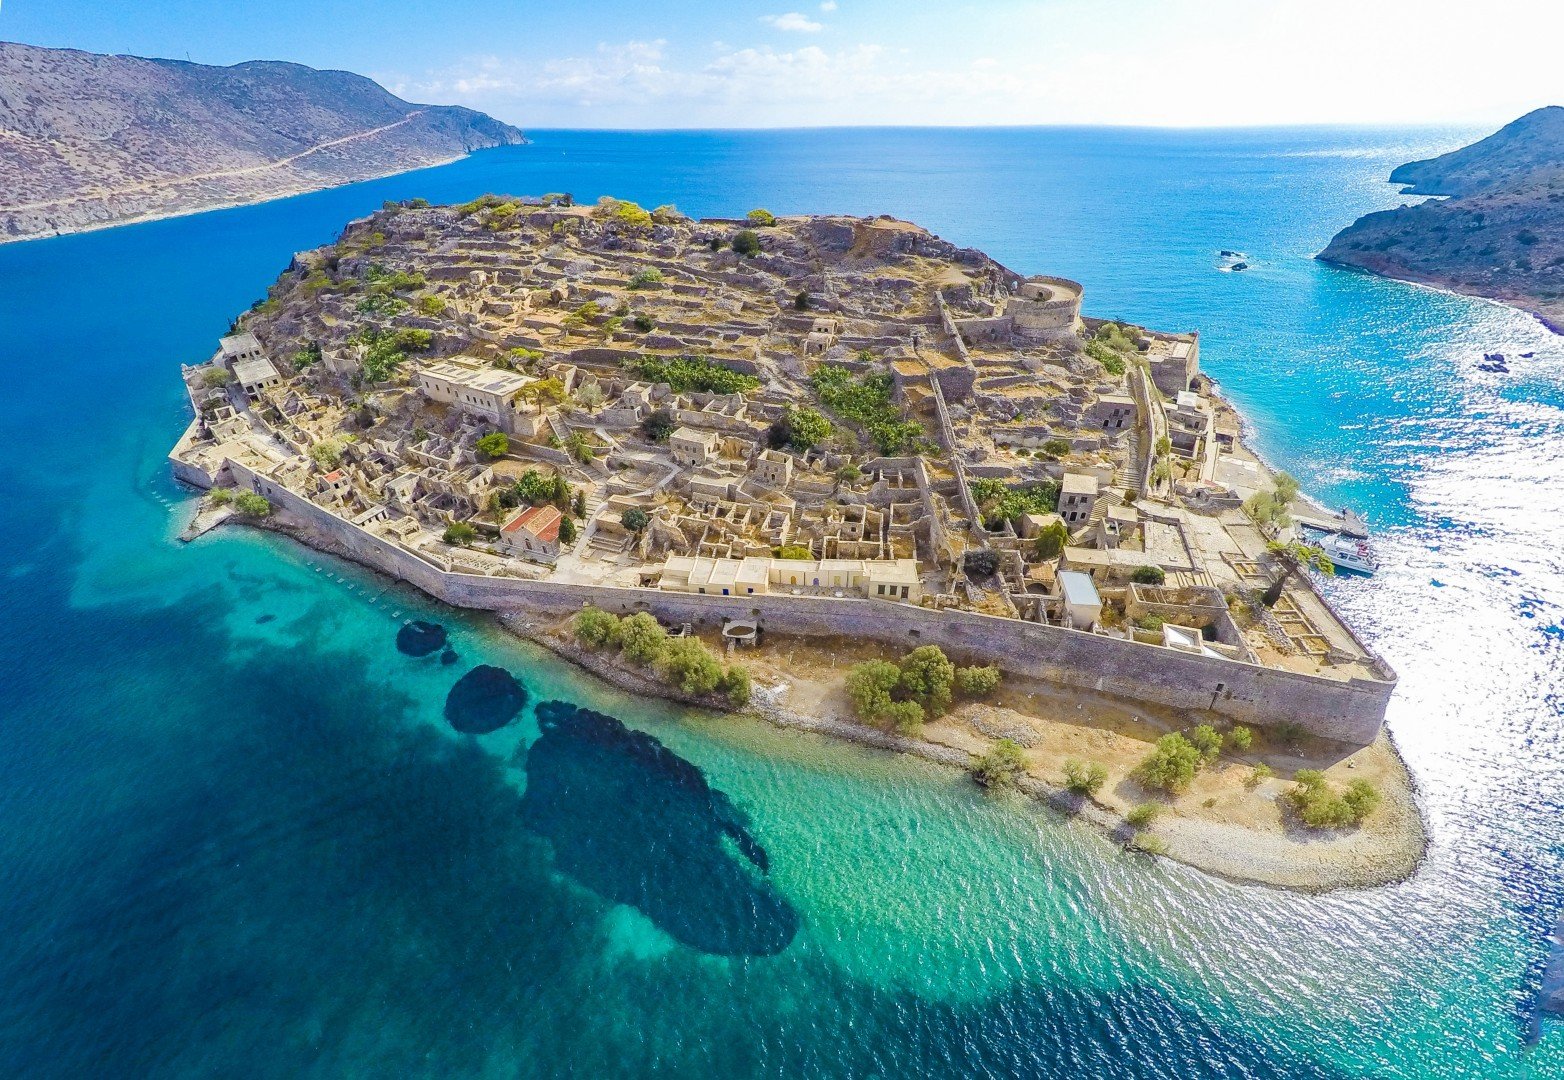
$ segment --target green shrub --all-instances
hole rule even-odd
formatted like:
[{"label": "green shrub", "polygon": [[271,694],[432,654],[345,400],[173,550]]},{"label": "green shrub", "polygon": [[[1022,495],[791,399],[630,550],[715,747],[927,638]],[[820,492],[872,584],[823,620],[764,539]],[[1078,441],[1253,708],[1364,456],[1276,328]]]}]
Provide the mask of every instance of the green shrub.
[{"label": "green shrub", "polygon": [[505,456],[509,449],[509,443],[508,436],[502,432],[492,432],[477,438],[476,443],[476,448],[480,454],[489,459],[497,459]]},{"label": "green shrub", "polygon": [[750,702],[752,694],[752,684],[750,675],[744,667],[730,665],[724,673],[718,688],[733,708],[741,708]]},{"label": "green shrub", "polygon": [[1309,827],[1318,829],[1343,828],[1359,824],[1378,806],[1381,796],[1371,783],[1361,779],[1352,781],[1341,795],[1331,791],[1322,772],[1318,770],[1299,770],[1294,776],[1295,786],[1286,796],[1301,821]]},{"label": "green shrub", "polygon": [[1062,766],[1066,789],[1073,793],[1085,796],[1094,796],[1106,782],[1108,774],[1104,766],[1097,762],[1085,763],[1075,759],[1067,759]]},{"label": "green shrub", "polygon": [[462,546],[469,544],[476,538],[477,534],[475,527],[466,522],[454,522],[446,527],[443,533],[443,541],[448,544]]},{"label": "green shrub", "polygon": [[974,761],[971,768],[974,779],[981,785],[988,788],[1005,788],[1014,786],[1025,772],[1026,762],[1023,750],[1017,743],[1008,739],[999,739],[983,754]]},{"label": "green shrub", "polygon": [[232,382],[232,377],[226,369],[219,366],[209,368],[202,372],[201,382],[204,387],[215,388],[227,386]]},{"label": "green shrub", "polygon": [[552,504],[563,511],[571,507],[572,493],[569,484],[562,475],[555,473],[545,474],[533,469],[526,469],[510,489],[516,500],[516,504],[524,503],[532,506]]},{"label": "green shrub", "polygon": [[789,407],[780,423],[786,426],[786,441],[793,449],[805,452],[823,443],[830,438],[832,431],[830,421],[818,411],[812,408],[796,408]]},{"label": "green shrub", "polygon": [[253,492],[243,492],[234,497],[233,504],[237,511],[245,516],[255,518],[262,518],[268,516],[272,510],[271,505],[265,497]]},{"label": "green shrub", "polygon": [[611,613],[594,607],[589,607],[576,614],[573,620],[573,630],[578,641],[591,648],[617,647],[620,642],[620,618]]},{"label": "green shrub", "polygon": [[1039,533],[1034,544],[1034,556],[1041,561],[1053,560],[1062,553],[1069,540],[1069,531],[1062,521],[1054,521],[1045,526]]},{"label": "green shrub", "polygon": [[1146,787],[1177,793],[1188,789],[1203,761],[1200,751],[1183,735],[1174,732],[1160,738],[1153,749],[1134,770],[1134,778]]},{"label": "green shrub", "polygon": [[753,225],[760,227],[770,227],[775,225],[777,219],[768,209],[756,208],[747,213],[747,220]]},{"label": "green shrub", "polygon": [[857,715],[867,721],[875,721],[892,703],[892,694],[899,686],[901,673],[897,665],[881,660],[871,660],[853,666],[846,677],[846,693]]},{"label": "green shrub", "polygon": [[807,290],[802,290],[795,295],[793,302],[794,309],[798,311],[807,311],[810,306],[810,298]]},{"label": "green shrub", "polygon": [[1189,741],[1199,753],[1203,763],[1209,763],[1217,758],[1220,754],[1223,743],[1223,738],[1211,725],[1203,724],[1195,727],[1187,737]]},{"label": "green shrub", "polygon": [[774,554],[777,558],[789,560],[811,561],[815,558],[810,548],[803,545],[787,544],[774,549]]},{"label": "green shrub", "polygon": [[668,634],[651,614],[643,611],[623,619],[620,625],[620,642],[622,655],[630,661],[645,665],[653,664],[668,644]]},{"label": "green shrub", "polygon": [[1160,632],[1165,624],[1165,620],[1161,616],[1153,614],[1148,614],[1135,619],[1134,624],[1137,628],[1154,633]]},{"label": "green shrub", "polygon": [[749,229],[739,231],[733,238],[732,245],[735,252],[744,257],[753,257],[759,254],[761,250],[761,244],[758,234]]},{"label": "green shrub", "polygon": [[925,436],[921,425],[905,417],[902,410],[892,402],[893,378],[889,372],[877,372],[858,377],[838,364],[822,364],[810,377],[811,384],[823,405],[838,417],[861,428],[882,454],[898,454]]},{"label": "green shrub", "polygon": [[981,478],[971,485],[972,496],[979,506],[985,527],[998,530],[1006,521],[1016,521],[1025,514],[1054,512],[1057,508],[1060,485],[1055,481],[1042,481],[1012,488],[996,478]]},{"label": "green shrub", "polygon": [[1125,817],[1126,823],[1136,830],[1143,830],[1148,827],[1160,816],[1162,809],[1160,805],[1153,803],[1143,803],[1133,808]]},{"label": "green shrub", "polygon": [[1255,765],[1248,777],[1243,781],[1246,788],[1253,790],[1266,780],[1272,777],[1274,773],[1271,767],[1263,762]]},{"label": "green shrub", "polygon": [[1167,854],[1168,846],[1166,840],[1160,836],[1147,832],[1142,831],[1134,834],[1129,842],[1132,847],[1147,854],[1159,856]]},{"label": "green shrub", "polygon": [[302,348],[295,351],[292,357],[292,364],[296,371],[302,371],[322,360],[322,350],[319,342],[312,342]]},{"label": "green shrub", "polygon": [[418,302],[418,309],[421,314],[430,317],[438,317],[444,314],[446,305],[444,299],[433,295],[421,297]]},{"label": "green shrub", "polygon": [[877,719],[880,724],[905,735],[914,735],[920,730],[925,718],[925,709],[916,701],[898,701],[890,704],[882,710]]},{"label": "green shrub", "polygon": [[660,269],[653,267],[649,267],[638,271],[632,275],[628,282],[628,287],[633,290],[637,290],[660,284],[664,281],[664,277]]},{"label": "green shrub", "polygon": [[235,495],[232,490],[224,488],[212,488],[208,493],[208,500],[214,506],[225,506],[231,504],[234,500]]},{"label": "green shrub", "polygon": [[1135,568],[1131,575],[1131,581],[1138,584],[1160,586],[1164,584],[1166,579],[1165,571],[1161,567],[1146,565]]},{"label": "green shrub", "polygon": [[900,664],[899,690],[909,699],[918,703],[931,715],[940,715],[948,709],[952,699],[952,689],[955,677],[955,667],[938,646],[929,645],[916,648],[905,655]]},{"label": "green shrub", "polygon": [[627,362],[626,367],[634,374],[650,382],[667,384],[674,391],[680,393],[703,392],[725,394],[749,392],[761,385],[758,378],[736,371],[708,358],[689,356],[673,358],[654,356],[643,356]]},{"label": "green shrub", "polygon": [[308,454],[316,464],[327,470],[334,469],[341,463],[344,453],[344,447],[341,441],[336,439],[323,439],[311,446]]},{"label": "green shrub", "polygon": [[972,666],[959,668],[956,673],[956,686],[963,695],[971,697],[981,697],[993,692],[1000,684],[1002,677],[1000,669],[994,665]]},{"label": "green shrub", "polygon": [[1042,453],[1053,458],[1058,458],[1068,455],[1071,451],[1071,445],[1068,441],[1061,439],[1049,439],[1041,447]]},{"label": "green shrub", "polygon": [[1239,725],[1232,728],[1226,735],[1226,744],[1238,752],[1248,752],[1253,744],[1253,734],[1251,729],[1245,726]]},{"label": "green shrub", "polygon": [[675,685],[686,694],[703,695],[713,692],[722,681],[723,674],[722,667],[710,650],[699,638],[690,636],[668,640],[655,661],[658,674],[665,681]]},{"label": "green shrub", "polygon": [[650,516],[642,509],[635,507],[630,507],[623,511],[620,518],[620,523],[624,528],[633,533],[639,533],[650,524]]}]

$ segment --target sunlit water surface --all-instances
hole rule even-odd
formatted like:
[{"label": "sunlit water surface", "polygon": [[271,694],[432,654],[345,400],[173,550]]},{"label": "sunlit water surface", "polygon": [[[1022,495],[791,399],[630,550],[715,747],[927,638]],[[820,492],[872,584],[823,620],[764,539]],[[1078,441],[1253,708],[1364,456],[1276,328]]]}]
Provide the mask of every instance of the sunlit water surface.
[{"label": "sunlit water surface", "polygon": [[[487,152],[452,166],[241,210],[0,248],[0,320],[4,685],[0,695],[0,1072],[12,1076],[913,1075],[1540,1077],[1564,1074],[1564,1031],[1533,1024],[1549,929],[1564,907],[1564,752],[1559,713],[1564,346],[1522,313],[1322,266],[1309,258],[1342,223],[1398,199],[1382,178],[1395,163],[1464,142],[1471,132],[857,131],[663,134],[539,133],[533,146]],[[1256,447],[1329,503],[1360,508],[1377,525],[1382,574],[1328,585],[1352,621],[1402,673],[1390,724],[1419,782],[1434,840],[1428,863],[1405,885],[1315,898],[1231,885],[1122,853],[1091,831],[1033,808],[985,799],[954,772],[727,718],[696,716],[606,690],[463,613],[282,540],[230,531],[185,547],[172,542],[192,502],[168,477],[163,456],[187,420],[176,364],[195,361],[290,259],[387,199],[565,190],[723,215],[749,210],[895,213],[1027,271],[1083,280],[1089,313],[1202,332],[1203,362],[1248,414]],[[444,710],[456,679],[483,663],[517,675],[529,701],[511,725],[481,737],[453,733]],[[417,617],[445,625],[455,659],[398,652],[398,626]],[[1510,353],[1510,378],[1475,371],[1481,352]],[[1243,249],[1253,270],[1219,273],[1216,250]]]}]

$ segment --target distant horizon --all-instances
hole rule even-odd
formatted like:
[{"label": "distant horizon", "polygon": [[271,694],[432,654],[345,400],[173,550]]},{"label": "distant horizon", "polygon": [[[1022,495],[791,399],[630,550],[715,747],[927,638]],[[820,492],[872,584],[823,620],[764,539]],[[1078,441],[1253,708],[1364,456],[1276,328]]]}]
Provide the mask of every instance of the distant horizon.
[{"label": "distant horizon", "polygon": [[497,7],[481,0],[447,0],[436,7],[411,0],[387,0],[371,9],[343,0],[281,0],[211,15],[186,4],[134,6],[108,0],[9,0],[0,7],[0,37],[20,44],[224,67],[262,60],[361,74],[410,102],[466,106],[527,130],[641,131],[872,128],[1132,128],[1162,130],[1353,127],[1495,129],[1560,98],[1552,43],[1564,36],[1564,11],[1548,0],[1501,0],[1477,18],[1461,0],[1427,0],[1414,11],[1347,0],[959,0],[910,8],[883,0],[683,0],[601,0],[564,11],[544,4]]},{"label": "distant horizon", "polygon": [[[1423,120],[1396,122],[1311,121],[1235,123],[1189,123],[1081,122],[1063,121],[996,123],[818,123],[804,122],[746,126],[729,124],[644,126],[637,127],[587,124],[530,124],[497,116],[493,117],[529,133],[588,131],[604,133],[754,132],[872,130],[1018,130],[1225,131],[1301,130],[1406,130],[1477,129],[1486,127],[1488,122]],[[0,43],[158,62],[186,63],[227,70],[252,63],[276,63],[359,76],[370,80],[398,97],[402,96],[371,75],[343,67],[317,67],[300,61],[278,56],[260,56],[224,64],[207,63],[183,57],[127,52],[102,52],[70,46],[50,46],[0,37]],[[418,100],[403,97],[411,105],[468,107],[459,102]],[[1535,106],[1493,126],[1493,131],[1531,112],[1560,105],[1549,103]]]}]

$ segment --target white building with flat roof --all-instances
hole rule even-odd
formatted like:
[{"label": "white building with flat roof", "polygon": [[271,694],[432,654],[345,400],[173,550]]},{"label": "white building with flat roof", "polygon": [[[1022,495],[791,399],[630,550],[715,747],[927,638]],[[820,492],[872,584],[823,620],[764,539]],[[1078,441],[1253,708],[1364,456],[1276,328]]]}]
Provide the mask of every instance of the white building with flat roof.
[{"label": "white building with flat roof", "polygon": [[415,374],[416,385],[428,400],[447,404],[488,421],[505,432],[516,433],[518,415],[523,411],[520,393],[535,380],[532,376],[513,371],[491,367],[471,358],[458,357],[419,367]]},{"label": "white building with flat roof", "polygon": [[1065,626],[1080,630],[1089,630],[1101,619],[1102,601],[1090,574],[1072,570],[1061,570],[1057,575],[1056,579],[1062,604],[1062,615]]}]

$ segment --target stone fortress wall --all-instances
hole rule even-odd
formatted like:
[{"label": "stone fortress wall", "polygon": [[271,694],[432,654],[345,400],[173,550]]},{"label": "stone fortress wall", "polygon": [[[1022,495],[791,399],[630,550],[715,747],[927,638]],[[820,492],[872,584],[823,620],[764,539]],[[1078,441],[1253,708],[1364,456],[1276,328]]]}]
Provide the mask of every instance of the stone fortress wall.
[{"label": "stone fortress wall", "polygon": [[[726,619],[758,620],[765,629],[784,634],[868,638],[901,648],[936,643],[961,662],[994,662],[1013,673],[1138,702],[1194,711],[1210,711],[1236,722],[1264,726],[1295,724],[1313,735],[1362,746],[1379,735],[1394,680],[1330,679],[1046,625],[958,610],[939,611],[867,599],[780,595],[720,597],[449,572],[420,555],[350,523],[238,463],[228,461],[224,478],[266,496],[279,510],[349,556],[455,606],[501,612],[567,615],[589,604],[622,614],[646,609],[667,623],[719,628]],[[194,486],[207,489],[218,479],[176,457],[171,459],[176,477]]]}]

